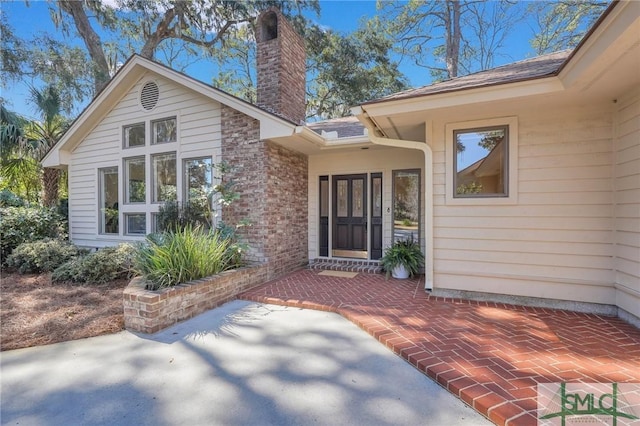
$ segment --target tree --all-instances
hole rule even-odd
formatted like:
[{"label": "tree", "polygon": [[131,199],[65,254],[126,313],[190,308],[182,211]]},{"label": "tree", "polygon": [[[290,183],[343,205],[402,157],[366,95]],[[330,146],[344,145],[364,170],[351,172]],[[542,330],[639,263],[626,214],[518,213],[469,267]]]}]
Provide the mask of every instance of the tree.
[{"label": "tree", "polygon": [[41,120],[37,121],[29,121],[9,111],[2,104],[2,113],[0,119],[0,131],[2,151],[0,174],[3,180],[3,185],[32,202],[39,201],[38,192],[42,188],[42,203],[49,208],[57,203],[61,171],[56,169],[41,168],[40,161],[62,136],[68,125],[68,121],[60,114],[60,96],[54,87],[49,86],[41,90],[31,87],[30,100]]},{"label": "tree", "polygon": [[[390,59],[389,54],[393,42],[380,30],[378,21],[362,22],[359,29],[352,34],[344,35],[331,30],[324,29],[299,16],[292,22],[297,31],[304,37],[307,56],[307,119],[326,119],[350,115],[350,107],[367,100],[374,99],[407,88],[407,81],[398,68],[398,64]],[[213,80],[214,86],[221,87],[229,92],[250,102],[255,102],[256,97],[255,72],[255,41],[251,32],[244,28],[236,29],[240,34],[227,42],[226,48],[227,56],[218,59],[222,71]]]},{"label": "tree", "polygon": [[379,20],[375,19],[363,21],[354,33],[343,35],[330,30],[324,30],[316,25],[298,26],[305,36],[306,44],[309,81],[307,97],[307,117],[325,119],[350,115],[350,108],[365,101],[378,98],[408,88],[407,80],[398,68],[398,63],[390,59],[392,40],[381,26]]},{"label": "tree", "polygon": [[91,13],[98,24],[109,30],[120,29],[122,35],[126,35],[134,41],[128,48],[137,48],[137,52],[142,56],[149,59],[155,59],[156,53],[163,41],[173,39],[202,48],[206,53],[224,46],[224,42],[236,26],[253,22],[259,12],[270,6],[277,6],[286,14],[294,10],[310,7],[318,10],[317,0],[281,0],[247,1],[205,0],[180,1],[168,0],[147,1],[129,0],[118,0],[119,10],[115,10],[96,0],[89,1],[62,0],[49,2],[57,24],[68,30],[72,25],[84,42],[85,46],[95,68],[94,77],[96,93],[108,82],[112,72],[113,61],[109,61],[107,52],[103,47],[101,39],[89,18]]},{"label": "tree", "polygon": [[0,22],[3,39],[0,52],[3,60],[3,85],[16,81],[40,80],[46,84],[55,86],[60,94],[63,111],[68,114],[77,112],[76,106],[92,98],[102,89],[124,61],[135,53],[164,63],[179,70],[196,60],[225,56],[227,42],[235,35],[234,30],[245,25],[253,30],[253,22],[259,12],[271,6],[277,6],[287,15],[300,14],[304,8],[319,12],[318,0],[192,0],[188,1],[168,0],[115,0],[116,4],[102,0],[49,0],[48,4],[52,19],[59,31],[55,34],[40,34],[32,40],[19,40],[8,24],[3,11]]},{"label": "tree", "polygon": [[39,164],[31,153],[31,146],[24,133],[24,127],[28,124],[26,120],[13,112],[8,110],[2,101],[0,105],[0,189],[7,189],[30,202],[37,202],[40,184],[39,173]]},{"label": "tree", "polygon": [[533,30],[535,35],[530,43],[538,55],[575,47],[589,29],[610,3],[609,1],[562,0],[558,2],[532,2],[528,8],[529,15],[534,16]]},{"label": "tree", "polygon": [[447,0],[426,2],[417,0],[412,0],[406,3],[378,2],[385,26],[393,36],[396,44],[396,51],[404,58],[409,58],[417,65],[429,69],[435,80],[448,79],[492,67],[496,56],[504,45],[507,36],[514,25],[522,19],[522,8],[516,3],[506,0],[491,2],[479,2],[475,0]]},{"label": "tree", "polygon": [[[34,106],[41,121],[30,121],[25,128],[25,133],[28,139],[32,141],[34,155],[39,163],[46,154],[60,139],[68,127],[68,120],[61,115],[61,103],[60,96],[55,87],[49,86],[41,90],[31,87],[30,101]],[[48,207],[55,206],[58,200],[59,184],[62,172],[58,169],[48,168],[44,168],[42,177],[43,187],[43,204]]]}]

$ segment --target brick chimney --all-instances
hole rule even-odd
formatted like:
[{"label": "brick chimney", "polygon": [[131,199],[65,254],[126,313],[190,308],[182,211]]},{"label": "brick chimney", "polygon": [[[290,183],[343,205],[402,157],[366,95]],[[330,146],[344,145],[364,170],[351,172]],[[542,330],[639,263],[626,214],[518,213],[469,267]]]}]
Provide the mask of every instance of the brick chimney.
[{"label": "brick chimney", "polygon": [[259,15],[257,22],[257,105],[297,124],[304,123],[306,115],[306,104],[305,100],[306,86],[306,56],[304,42],[302,38],[277,8],[271,7]]}]

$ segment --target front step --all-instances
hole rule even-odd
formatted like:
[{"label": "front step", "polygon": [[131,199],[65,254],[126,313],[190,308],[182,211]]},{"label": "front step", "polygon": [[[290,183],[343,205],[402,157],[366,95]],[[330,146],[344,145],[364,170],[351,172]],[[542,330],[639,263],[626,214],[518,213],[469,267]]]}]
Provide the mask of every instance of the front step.
[{"label": "front step", "polygon": [[356,260],[332,259],[314,259],[309,261],[309,269],[314,270],[326,270],[350,272],[378,273],[382,273],[383,270],[378,261]]}]

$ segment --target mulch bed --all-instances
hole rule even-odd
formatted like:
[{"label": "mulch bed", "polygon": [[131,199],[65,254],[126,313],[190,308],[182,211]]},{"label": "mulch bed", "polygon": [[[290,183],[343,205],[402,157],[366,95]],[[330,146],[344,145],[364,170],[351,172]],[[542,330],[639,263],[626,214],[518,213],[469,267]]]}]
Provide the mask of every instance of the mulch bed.
[{"label": "mulch bed", "polygon": [[51,283],[50,274],[34,275],[22,275],[15,273],[7,273],[3,271],[0,280],[0,347],[2,351],[49,344],[118,332],[124,329],[122,292],[129,280],[121,280],[99,285],[95,284],[86,285]]}]

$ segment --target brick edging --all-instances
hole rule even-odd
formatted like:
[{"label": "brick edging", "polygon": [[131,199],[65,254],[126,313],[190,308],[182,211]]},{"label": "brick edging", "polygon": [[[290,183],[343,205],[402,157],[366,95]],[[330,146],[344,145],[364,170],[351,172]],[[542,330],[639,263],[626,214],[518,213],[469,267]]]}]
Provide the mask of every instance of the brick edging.
[{"label": "brick edging", "polygon": [[181,321],[186,320],[235,298],[239,293],[266,282],[268,277],[268,267],[265,263],[260,265],[248,266],[224,272],[217,275],[159,290],[146,290],[144,280],[140,277],[133,278],[123,292],[124,316],[125,328],[131,331],[146,333],[154,333]]}]

